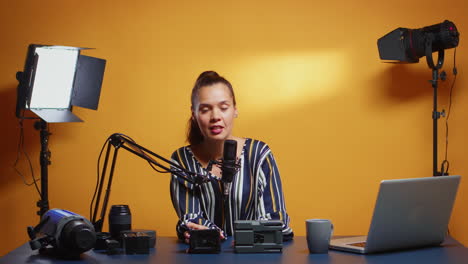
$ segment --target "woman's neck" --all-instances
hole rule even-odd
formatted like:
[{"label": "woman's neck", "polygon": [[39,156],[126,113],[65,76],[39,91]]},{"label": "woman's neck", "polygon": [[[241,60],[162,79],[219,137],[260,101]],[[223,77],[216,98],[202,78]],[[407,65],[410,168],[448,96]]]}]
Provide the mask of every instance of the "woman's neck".
[{"label": "woman's neck", "polygon": [[201,155],[202,155],[204,160],[217,160],[221,158],[222,158],[224,145],[224,141],[208,141],[204,140],[199,146],[199,150]]}]

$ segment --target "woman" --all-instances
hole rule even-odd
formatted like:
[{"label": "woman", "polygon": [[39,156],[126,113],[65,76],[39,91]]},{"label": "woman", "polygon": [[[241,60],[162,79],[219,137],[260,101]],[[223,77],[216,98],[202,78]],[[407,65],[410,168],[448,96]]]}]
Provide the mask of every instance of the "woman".
[{"label": "woman", "polygon": [[[234,120],[238,114],[234,92],[231,84],[224,78],[212,71],[206,71],[199,76],[192,90],[191,101],[191,114],[187,139],[190,145],[180,148],[173,153],[172,160],[188,170],[208,176],[209,181],[200,185],[192,185],[172,174],[171,184],[171,196],[173,204],[179,218],[176,229],[179,238],[189,242],[190,235],[188,231],[194,229],[218,229],[222,238],[234,234],[233,224],[235,220],[249,220],[272,219],[283,221],[283,236],[284,240],[292,239],[293,233],[289,225],[290,220],[286,210],[280,177],[272,152],[265,143],[254,139],[236,137],[232,135]],[[222,176],[220,167],[212,163],[222,158],[224,141],[228,139],[236,140],[238,145],[237,154],[240,167],[232,182],[227,199],[223,199],[223,185],[221,181]]]}]

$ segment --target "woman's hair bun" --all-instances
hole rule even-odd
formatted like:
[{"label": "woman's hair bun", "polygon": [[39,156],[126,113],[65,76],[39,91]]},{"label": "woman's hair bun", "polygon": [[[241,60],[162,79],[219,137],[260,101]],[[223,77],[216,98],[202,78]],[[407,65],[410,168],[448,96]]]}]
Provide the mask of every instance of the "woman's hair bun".
[{"label": "woman's hair bun", "polygon": [[220,77],[218,73],[214,71],[205,71],[201,73],[197,79],[197,83],[198,82],[203,79],[207,78],[207,77],[211,78],[215,77],[214,78]]}]

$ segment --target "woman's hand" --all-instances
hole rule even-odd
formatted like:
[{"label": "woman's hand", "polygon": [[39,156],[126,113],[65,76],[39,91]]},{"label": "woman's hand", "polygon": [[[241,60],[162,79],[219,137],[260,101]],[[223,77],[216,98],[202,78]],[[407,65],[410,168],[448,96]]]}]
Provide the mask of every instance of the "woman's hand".
[{"label": "woman's hand", "polygon": [[[192,230],[201,230],[208,229],[208,227],[190,222],[186,224],[187,227]],[[186,231],[185,233],[184,231],[185,243],[189,244],[190,242],[190,235],[189,231]]]},{"label": "woman's hand", "polygon": [[[203,230],[208,229],[208,227],[190,222],[186,224],[187,227],[192,230]],[[190,242],[190,235],[189,231],[186,231],[185,233],[184,231],[185,243],[189,244]],[[224,235],[223,237],[222,232],[220,232],[220,238],[223,239],[224,239]]]}]

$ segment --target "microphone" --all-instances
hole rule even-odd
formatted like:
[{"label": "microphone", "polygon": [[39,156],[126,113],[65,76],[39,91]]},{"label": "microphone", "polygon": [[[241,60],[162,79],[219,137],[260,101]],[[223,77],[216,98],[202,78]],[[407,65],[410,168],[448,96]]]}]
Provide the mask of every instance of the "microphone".
[{"label": "microphone", "polygon": [[221,169],[222,173],[222,181],[224,185],[224,194],[226,197],[229,193],[229,190],[234,176],[236,173],[239,166],[237,163],[237,140],[225,140],[224,144],[223,157]]}]

